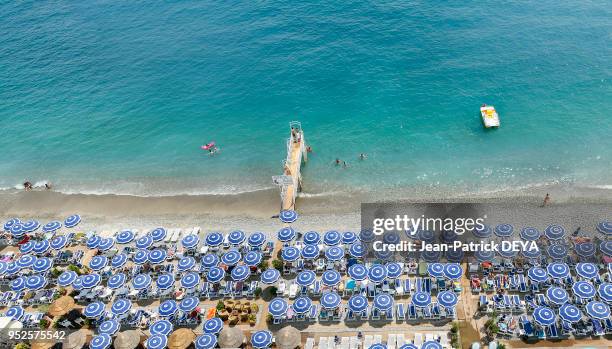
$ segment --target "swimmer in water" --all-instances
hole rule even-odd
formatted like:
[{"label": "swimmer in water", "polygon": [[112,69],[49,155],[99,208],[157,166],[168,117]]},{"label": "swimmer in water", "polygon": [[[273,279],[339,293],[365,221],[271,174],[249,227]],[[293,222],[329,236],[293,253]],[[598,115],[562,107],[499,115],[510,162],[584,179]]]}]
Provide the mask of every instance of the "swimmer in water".
[{"label": "swimmer in water", "polygon": [[361,161],[362,160],[364,160],[368,157],[367,156],[365,153],[361,153],[359,157]]}]

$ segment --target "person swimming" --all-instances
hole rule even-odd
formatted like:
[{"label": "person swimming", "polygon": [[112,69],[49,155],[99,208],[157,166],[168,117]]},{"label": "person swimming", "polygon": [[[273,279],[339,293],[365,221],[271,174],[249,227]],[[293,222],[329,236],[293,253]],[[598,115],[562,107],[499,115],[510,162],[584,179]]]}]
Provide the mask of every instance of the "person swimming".
[{"label": "person swimming", "polygon": [[368,156],[364,153],[361,153],[359,156],[360,160],[365,160],[367,157]]}]

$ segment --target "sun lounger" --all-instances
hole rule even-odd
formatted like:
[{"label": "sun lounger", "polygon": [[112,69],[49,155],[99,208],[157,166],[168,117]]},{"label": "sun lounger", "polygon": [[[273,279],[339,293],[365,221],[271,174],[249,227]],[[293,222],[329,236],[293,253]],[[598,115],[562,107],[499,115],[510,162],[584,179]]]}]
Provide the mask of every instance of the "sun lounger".
[{"label": "sun lounger", "polygon": [[398,303],[396,304],[396,308],[397,320],[400,321],[404,321],[406,312],[405,313],[404,303]]},{"label": "sun lounger", "polygon": [[387,344],[387,348],[390,349],[395,349],[397,344],[396,343],[396,334],[390,333],[392,334],[388,334]]},{"label": "sun lounger", "polygon": [[421,347],[423,343],[423,337],[421,333],[415,333],[414,336],[414,343],[413,343],[417,348],[421,348]]},{"label": "sun lounger", "polygon": [[352,349],[359,349],[360,341],[357,336],[352,336],[351,338],[350,336],[350,341],[349,348]]},{"label": "sun lounger", "polygon": [[363,348],[367,348],[371,347],[374,343],[374,339],[372,335],[365,335],[364,339],[364,343]]},{"label": "sun lounger", "polygon": [[316,321],[318,318],[319,313],[318,306],[313,304],[309,311],[308,316],[308,320],[311,322],[316,322]]}]

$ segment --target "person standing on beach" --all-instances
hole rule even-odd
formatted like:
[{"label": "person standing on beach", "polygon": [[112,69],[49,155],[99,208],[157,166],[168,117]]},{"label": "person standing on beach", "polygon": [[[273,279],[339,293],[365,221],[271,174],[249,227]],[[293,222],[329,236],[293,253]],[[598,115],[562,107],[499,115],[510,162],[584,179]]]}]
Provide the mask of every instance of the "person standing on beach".
[{"label": "person standing on beach", "polygon": [[543,201],[543,205],[542,203],[541,207],[544,207],[550,203],[550,197],[549,193],[547,193]]}]

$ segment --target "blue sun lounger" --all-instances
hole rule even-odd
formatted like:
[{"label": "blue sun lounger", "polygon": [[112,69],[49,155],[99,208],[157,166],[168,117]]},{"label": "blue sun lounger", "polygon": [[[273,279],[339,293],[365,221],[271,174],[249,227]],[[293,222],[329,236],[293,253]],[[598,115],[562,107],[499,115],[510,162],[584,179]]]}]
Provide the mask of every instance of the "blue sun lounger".
[{"label": "blue sun lounger", "polygon": [[601,321],[596,319],[592,319],[593,329],[593,335],[597,336],[601,336],[605,334],[604,328],[603,327]]},{"label": "blue sun lounger", "polygon": [[408,319],[411,320],[416,320],[417,318],[417,316],[416,307],[412,304],[409,305],[408,314]]}]

